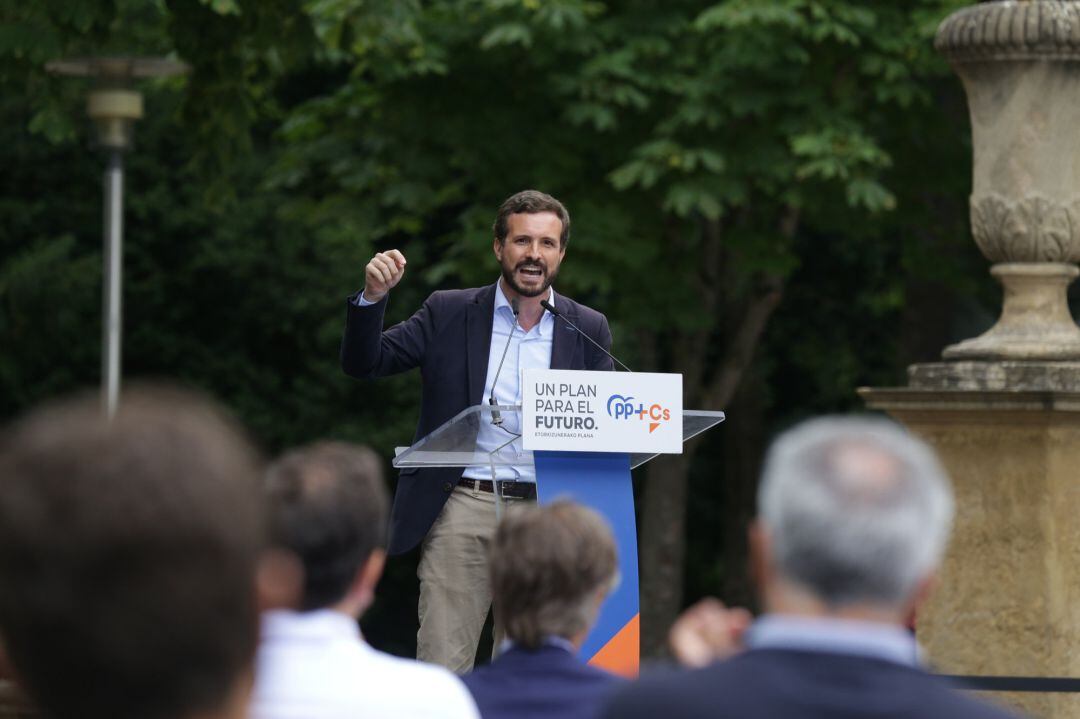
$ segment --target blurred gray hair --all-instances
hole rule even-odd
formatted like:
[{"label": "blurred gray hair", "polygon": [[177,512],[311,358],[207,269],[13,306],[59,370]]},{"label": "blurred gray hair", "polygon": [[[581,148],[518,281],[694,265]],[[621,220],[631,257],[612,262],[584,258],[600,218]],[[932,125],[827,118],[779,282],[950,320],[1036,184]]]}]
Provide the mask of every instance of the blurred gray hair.
[{"label": "blurred gray hair", "polygon": [[955,507],[949,481],[931,448],[890,421],[868,417],[828,417],[807,421],[780,436],[769,449],[758,495],[760,518],[771,535],[772,557],[780,574],[832,606],[866,603],[897,607],[911,597],[919,582],[941,562]]}]

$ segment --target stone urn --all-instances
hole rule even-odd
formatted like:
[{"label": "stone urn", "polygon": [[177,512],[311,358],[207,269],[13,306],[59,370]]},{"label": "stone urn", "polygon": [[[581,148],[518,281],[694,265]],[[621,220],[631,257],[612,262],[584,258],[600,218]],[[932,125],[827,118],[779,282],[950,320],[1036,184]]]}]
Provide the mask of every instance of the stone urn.
[{"label": "stone urn", "polygon": [[1065,0],[1001,0],[968,7],[949,16],[938,29],[935,44],[961,78],[968,98],[974,145],[973,184],[970,206],[972,232],[979,249],[992,264],[991,273],[1005,288],[1002,316],[987,333],[945,348],[945,360],[1080,360],[1080,329],[1071,317],[1066,300],[1066,288],[1080,272],[1076,265],[1080,258],[1080,2]]}]

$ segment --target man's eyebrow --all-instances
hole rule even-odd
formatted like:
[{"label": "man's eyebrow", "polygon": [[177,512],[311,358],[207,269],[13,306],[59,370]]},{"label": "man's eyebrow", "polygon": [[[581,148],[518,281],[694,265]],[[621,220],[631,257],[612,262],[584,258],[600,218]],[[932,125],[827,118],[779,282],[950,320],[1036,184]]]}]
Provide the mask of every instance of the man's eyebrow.
[{"label": "man's eyebrow", "polygon": [[[519,233],[510,237],[513,240],[524,238],[528,238],[531,239],[533,236],[527,233]],[[539,236],[538,235],[539,239],[556,241],[559,238],[549,235],[545,234]]]}]

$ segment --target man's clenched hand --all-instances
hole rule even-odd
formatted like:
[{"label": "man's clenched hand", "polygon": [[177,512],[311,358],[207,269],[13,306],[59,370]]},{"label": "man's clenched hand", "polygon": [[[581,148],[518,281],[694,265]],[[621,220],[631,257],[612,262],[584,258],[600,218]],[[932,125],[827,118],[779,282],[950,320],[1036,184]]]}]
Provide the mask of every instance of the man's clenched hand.
[{"label": "man's clenched hand", "polygon": [[365,267],[365,286],[363,292],[364,299],[370,302],[378,302],[394,287],[398,284],[404,273],[406,262],[404,255],[396,249],[392,249],[384,252],[377,253]]}]

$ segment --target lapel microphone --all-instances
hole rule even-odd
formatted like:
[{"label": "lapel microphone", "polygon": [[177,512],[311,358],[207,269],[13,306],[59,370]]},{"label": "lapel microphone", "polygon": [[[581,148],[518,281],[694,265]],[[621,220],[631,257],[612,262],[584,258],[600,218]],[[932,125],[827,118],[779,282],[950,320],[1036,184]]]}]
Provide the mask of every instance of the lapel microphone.
[{"label": "lapel microphone", "polygon": [[629,368],[595,340],[578,327],[546,300],[541,300],[540,305],[555,317],[560,319],[591,343],[623,369],[628,372],[633,373]]},{"label": "lapel microphone", "polygon": [[[495,398],[495,390],[507,352],[518,323],[519,307],[519,302],[517,297],[510,299],[510,305],[513,315],[512,326],[499,363],[496,374],[493,380],[488,401],[490,406],[497,406],[497,402]],[[502,427],[503,419],[499,410],[492,410],[491,415],[491,421],[493,425]]]}]

